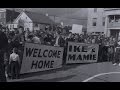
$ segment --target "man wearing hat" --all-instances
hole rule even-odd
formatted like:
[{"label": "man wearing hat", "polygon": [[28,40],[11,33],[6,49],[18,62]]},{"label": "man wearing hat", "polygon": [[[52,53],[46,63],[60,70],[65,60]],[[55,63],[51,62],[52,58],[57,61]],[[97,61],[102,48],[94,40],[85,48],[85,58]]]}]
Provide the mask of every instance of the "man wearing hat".
[{"label": "man wearing hat", "polygon": [[4,59],[4,54],[6,51],[6,49],[8,45],[8,41],[7,37],[3,31],[2,30],[2,26],[0,26],[0,82],[6,82],[5,70]]}]

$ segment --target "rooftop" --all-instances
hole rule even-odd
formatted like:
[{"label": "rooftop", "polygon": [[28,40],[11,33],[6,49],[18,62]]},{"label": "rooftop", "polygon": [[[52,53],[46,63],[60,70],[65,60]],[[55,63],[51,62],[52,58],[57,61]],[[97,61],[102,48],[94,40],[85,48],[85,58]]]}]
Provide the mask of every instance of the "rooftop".
[{"label": "rooftop", "polygon": [[13,22],[15,18],[16,19],[20,13],[13,10],[6,10],[6,22],[9,23]]},{"label": "rooftop", "polygon": [[35,23],[48,24],[55,24],[54,21],[53,21],[48,17],[42,14],[37,13],[33,12],[25,11],[25,12],[30,19]]}]

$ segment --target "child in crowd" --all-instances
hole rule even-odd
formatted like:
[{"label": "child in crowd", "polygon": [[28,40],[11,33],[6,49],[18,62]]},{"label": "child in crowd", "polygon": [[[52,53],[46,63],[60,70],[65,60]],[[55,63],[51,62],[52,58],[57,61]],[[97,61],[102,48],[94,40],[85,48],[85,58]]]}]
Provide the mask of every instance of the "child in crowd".
[{"label": "child in crowd", "polygon": [[19,55],[17,53],[17,49],[15,48],[13,48],[13,52],[10,56],[10,58],[9,63],[11,67],[11,71],[12,79],[17,79],[19,76],[19,68],[20,62]]}]

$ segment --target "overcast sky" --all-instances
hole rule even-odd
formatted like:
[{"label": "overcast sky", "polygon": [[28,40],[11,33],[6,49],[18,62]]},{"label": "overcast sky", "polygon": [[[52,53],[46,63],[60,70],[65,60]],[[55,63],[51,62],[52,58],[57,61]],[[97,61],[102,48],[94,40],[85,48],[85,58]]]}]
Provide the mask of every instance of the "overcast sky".
[{"label": "overcast sky", "polygon": [[[66,17],[79,18],[84,17],[82,18],[87,17],[87,8],[25,8],[23,9],[25,9],[29,11],[41,13],[45,14],[46,13],[50,14],[48,15],[54,15],[59,16],[62,17],[60,16]],[[19,9],[20,10],[21,9],[22,11],[23,8],[16,8],[14,9]]]},{"label": "overcast sky", "polygon": [[[87,17],[88,12],[87,14],[87,8],[24,8],[25,9],[28,11],[30,11],[44,14],[48,13],[49,16],[56,16],[55,20],[58,22],[62,22],[70,24],[76,23],[74,24],[86,24],[86,23],[85,19],[86,21]],[[14,8],[18,10],[19,9],[20,10],[24,9],[22,8]]]}]

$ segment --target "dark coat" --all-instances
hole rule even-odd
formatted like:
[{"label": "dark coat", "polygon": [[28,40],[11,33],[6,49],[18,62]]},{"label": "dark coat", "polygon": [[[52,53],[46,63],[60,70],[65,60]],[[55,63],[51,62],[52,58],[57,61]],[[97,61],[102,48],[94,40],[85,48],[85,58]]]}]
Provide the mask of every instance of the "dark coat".
[{"label": "dark coat", "polygon": [[60,47],[64,47],[65,45],[65,41],[61,36],[58,40],[58,45],[59,43]]},{"label": "dark coat", "polygon": [[0,32],[0,50],[5,50],[7,48],[8,44],[8,39],[5,33],[1,31]]},{"label": "dark coat", "polygon": [[1,30],[0,33],[0,82],[6,82],[5,72],[4,63],[4,52],[7,51],[8,41],[7,36],[5,34],[5,32],[4,34]]}]

